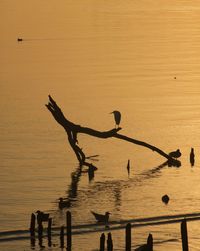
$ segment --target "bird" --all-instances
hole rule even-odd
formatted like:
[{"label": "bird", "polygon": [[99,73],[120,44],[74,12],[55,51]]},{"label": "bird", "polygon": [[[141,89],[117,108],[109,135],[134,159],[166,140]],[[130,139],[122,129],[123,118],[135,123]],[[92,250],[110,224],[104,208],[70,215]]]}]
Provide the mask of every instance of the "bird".
[{"label": "bird", "polygon": [[17,40],[18,42],[22,42],[24,40],[22,38],[18,38]]},{"label": "bird", "polygon": [[173,151],[169,153],[169,156],[175,158],[175,159],[179,158],[182,154],[181,155],[180,149],[175,150],[177,151]]},{"label": "bird", "polygon": [[169,200],[169,196],[166,194],[167,195],[163,195],[162,198],[163,203],[168,204]]},{"label": "bird", "polygon": [[49,217],[49,213],[45,213],[39,210],[36,211],[37,215],[37,223],[40,224],[44,221],[48,221]]},{"label": "bird", "polygon": [[70,201],[69,200],[65,200],[61,197],[60,196],[58,205],[60,209],[66,208],[70,207]]},{"label": "bird", "polygon": [[109,212],[105,212],[104,216],[103,214],[99,214],[92,211],[91,212],[94,216],[97,221],[100,222],[108,223],[110,213]]},{"label": "bird", "polygon": [[118,128],[119,128],[119,126],[121,119],[121,113],[119,111],[115,110],[116,111],[111,112],[111,115],[113,112],[115,121],[116,124],[115,127]]}]

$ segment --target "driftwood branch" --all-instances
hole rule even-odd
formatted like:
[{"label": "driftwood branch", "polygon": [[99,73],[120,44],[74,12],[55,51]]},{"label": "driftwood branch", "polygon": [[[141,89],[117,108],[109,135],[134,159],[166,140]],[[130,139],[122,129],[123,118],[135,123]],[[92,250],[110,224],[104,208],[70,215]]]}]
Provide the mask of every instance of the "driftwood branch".
[{"label": "driftwood branch", "polygon": [[86,161],[87,158],[81,148],[79,147],[77,138],[78,134],[79,133],[83,133],[92,136],[100,138],[111,138],[111,137],[120,139],[135,144],[151,149],[151,150],[156,152],[167,159],[171,165],[180,166],[180,162],[179,161],[174,159],[166,153],[160,149],[154,146],[144,142],[134,139],[118,133],[121,129],[120,127],[116,129],[115,128],[107,131],[103,131],[103,132],[86,127],[83,127],[79,125],[73,123],[66,118],[59,107],[50,95],[49,96],[49,101],[47,105],[46,103],[46,106],[53,116],[56,121],[64,128],[68,136],[68,140],[70,144],[70,145],[75,153],[78,160],[81,166],[84,165],[89,167],[89,169],[94,169],[96,168],[93,164]]}]

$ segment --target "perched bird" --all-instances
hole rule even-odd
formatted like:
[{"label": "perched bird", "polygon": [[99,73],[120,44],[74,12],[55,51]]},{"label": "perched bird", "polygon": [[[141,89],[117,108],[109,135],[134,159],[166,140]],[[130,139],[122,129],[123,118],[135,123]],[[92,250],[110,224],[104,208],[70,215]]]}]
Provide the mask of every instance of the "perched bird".
[{"label": "perched bird", "polygon": [[169,200],[169,196],[167,195],[163,195],[162,198],[163,203],[168,204]]},{"label": "perched bird", "polygon": [[104,216],[103,214],[99,214],[92,211],[91,212],[94,216],[97,221],[100,222],[108,223],[110,213],[109,212],[105,212]]},{"label": "perched bird", "polygon": [[66,208],[70,207],[70,201],[66,200],[65,200],[61,197],[60,196],[58,205],[60,209]]},{"label": "perched bird", "polygon": [[169,153],[169,156],[175,158],[176,159],[180,157],[181,155],[181,153],[179,149],[175,150],[177,151],[173,151]]},{"label": "perched bird", "polygon": [[37,215],[37,223],[40,224],[44,221],[48,221],[49,217],[49,213],[45,213],[39,210],[36,211]]},{"label": "perched bird", "polygon": [[116,128],[118,128],[121,120],[121,113],[120,112],[115,110],[116,111],[111,112],[111,115],[113,112],[115,121],[116,125]]},{"label": "perched bird", "polygon": [[194,166],[195,159],[194,148],[191,148],[190,156],[190,160],[191,166]]}]

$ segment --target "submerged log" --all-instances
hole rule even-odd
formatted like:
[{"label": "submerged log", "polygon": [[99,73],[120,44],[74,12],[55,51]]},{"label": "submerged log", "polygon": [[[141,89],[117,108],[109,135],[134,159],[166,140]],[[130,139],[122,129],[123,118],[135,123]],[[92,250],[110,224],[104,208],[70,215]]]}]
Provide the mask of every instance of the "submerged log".
[{"label": "submerged log", "polygon": [[118,133],[122,128],[120,127],[116,128],[106,131],[101,131],[95,130],[91,128],[81,126],[73,123],[66,118],[63,113],[59,106],[56,103],[53,98],[49,95],[49,100],[48,104],[46,104],[47,109],[49,110],[54,118],[65,130],[67,134],[69,143],[75,154],[79,162],[80,166],[84,166],[83,165],[87,166],[91,169],[96,169],[96,168],[93,164],[86,161],[87,158],[81,148],[79,147],[77,138],[78,134],[79,133],[88,134],[88,135],[100,138],[116,138],[138,145],[148,148],[151,150],[156,152],[167,159],[172,165],[176,166],[180,166],[180,161],[177,160],[173,158],[166,153],[162,150],[154,146],[142,141],[137,140],[132,138]]}]

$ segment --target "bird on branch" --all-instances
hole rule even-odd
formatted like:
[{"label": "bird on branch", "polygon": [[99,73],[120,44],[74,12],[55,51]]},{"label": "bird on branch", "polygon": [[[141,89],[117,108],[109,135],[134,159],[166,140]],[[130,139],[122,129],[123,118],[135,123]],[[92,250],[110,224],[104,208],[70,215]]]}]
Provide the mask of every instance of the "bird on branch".
[{"label": "bird on branch", "polygon": [[176,159],[180,157],[182,155],[179,149],[175,150],[177,151],[173,151],[169,153],[169,156]]},{"label": "bird on branch", "polygon": [[111,115],[113,112],[116,125],[116,128],[119,128],[119,126],[121,119],[121,113],[120,112],[115,110],[116,111],[111,112]]}]

